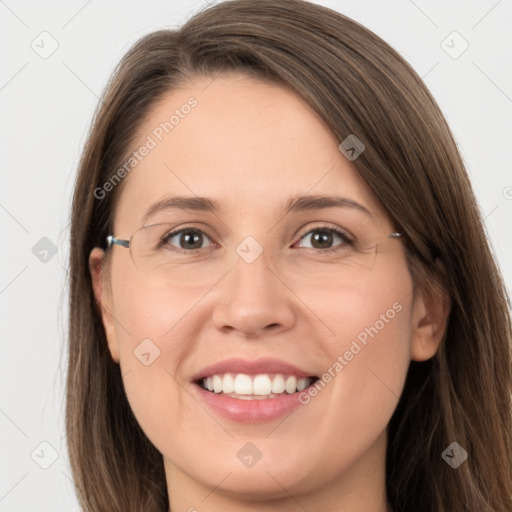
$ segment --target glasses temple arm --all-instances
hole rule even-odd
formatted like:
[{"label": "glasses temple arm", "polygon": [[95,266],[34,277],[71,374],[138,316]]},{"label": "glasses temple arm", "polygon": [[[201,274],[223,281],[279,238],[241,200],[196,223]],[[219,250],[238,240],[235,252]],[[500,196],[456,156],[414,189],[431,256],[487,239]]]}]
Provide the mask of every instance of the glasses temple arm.
[{"label": "glasses temple arm", "polygon": [[111,248],[113,244],[118,245],[124,247],[129,248],[130,244],[130,240],[126,240],[118,239],[111,235],[107,235],[107,248]]}]

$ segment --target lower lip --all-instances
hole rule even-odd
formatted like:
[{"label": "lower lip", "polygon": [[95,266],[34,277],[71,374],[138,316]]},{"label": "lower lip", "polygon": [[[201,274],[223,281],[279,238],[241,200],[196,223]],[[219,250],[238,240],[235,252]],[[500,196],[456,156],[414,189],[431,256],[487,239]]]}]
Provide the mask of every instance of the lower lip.
[{"label": "lower lip", "polygon": [[228,419],[239,422],[263,422],[273,420],[281,417],[289,413],[301,404],[299,400],[299,394],[307,390],[290,394],[284,394],[275,398],[246,400],[233,398],[221,393],[214,393],[206,390],[197,384],[193,384],[196,389],[199,396],[213,410]]}]

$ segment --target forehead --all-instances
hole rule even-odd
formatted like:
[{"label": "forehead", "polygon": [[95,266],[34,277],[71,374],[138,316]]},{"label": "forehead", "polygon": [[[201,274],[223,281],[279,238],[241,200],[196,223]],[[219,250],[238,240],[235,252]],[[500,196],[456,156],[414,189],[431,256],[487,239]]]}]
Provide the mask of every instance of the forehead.
[{"label": "forehead", "polygon": [[201,77],[185,87],[167,93],[150,111],[138,132],[132,151],[138,153],[132,155],[115,217],[115,231],[139,228],[150,205],[174,195],[212,197],[220,205],[219,213],[263,217],[279,214],[290,197],[300,195],[340,195],[361,203],[377,215],[383,214],[381,206],[353,165],[338,149],[339,141],[320,118],[295,94],[279,86],[258,81],[242,74],[218,77]]}]

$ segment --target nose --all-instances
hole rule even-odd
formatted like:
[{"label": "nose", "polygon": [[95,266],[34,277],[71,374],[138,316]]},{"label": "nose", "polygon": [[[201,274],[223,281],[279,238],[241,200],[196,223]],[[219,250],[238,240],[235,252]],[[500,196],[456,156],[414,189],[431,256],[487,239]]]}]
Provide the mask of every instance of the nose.
[{"label": "nose", "polygon": [[259,338],[267,336],[271,333],[275,335],[293,327],[295,320],[295,314],[293,306],[293,293],[279,274],[268,265],[264,252],[249,264],[242,258],[237,256],[233,268],[230,273],[223,281],[221,295],[213,311],[213,322],[215,327],[223,332],[235,331],[244,338]]}]

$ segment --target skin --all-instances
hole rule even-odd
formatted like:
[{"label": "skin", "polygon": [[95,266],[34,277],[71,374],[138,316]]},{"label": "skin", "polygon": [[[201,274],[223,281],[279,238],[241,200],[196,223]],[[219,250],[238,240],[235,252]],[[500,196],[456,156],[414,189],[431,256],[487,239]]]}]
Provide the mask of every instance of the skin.
[{"label": "skin", "polygon": [[[153,220],[172,218],[176,227],[194,225],[222,248],[213,249],[198,263],[190,263],[173,279],[151,278],[136,268],[127,249],[114,246],[105,273],[100,272],[104,254],[98,247],[91,252],[90,263],[95,296],[103,311],[103,321],[112,358],[121,365],[127,397],[134,413],[146,435],[163,455],[172,511],[315,511],[386,512],[385,474],[386,428],[397,404],[411,359],[421,361],[434,356],[444,333],[449,307],[445,299],[432,300],[415,293],[400,239],[391,239],[381,246],[369,271],[350,260],[344,264],[309,253],[300,258],[299,235],[326,224],[343,227],[347,218],[355,229],[385,235],[395,230],[385,210],[349,160],[338,149],[339,141],[298,96],[282,88],[241,75],[224,75],[215,79],[200,76],[192,84],[167,94],[147,116],[133,149],[140,147],[155,128],[193,95],[199,104],[126,176],[115,217],[115,237],[128,239],[143,224],[142,217],[150,204],[175,194],[207,196],[220,202],[223,212],[160,212]],[[259,423],[240,423],[222,418],[200,403],[190,377],[206,366],[230,357],[276,357],[321,376],[349,347],[358,334],[376,322],[396,302],[402,308],[320,392],[285,418]],[[345,208],[333,208],[282,215],[282,205],[292,194],[335,194],[355,200],[372,212],[372,218]],[[250,265],[237,254],[236,247],[251,235],[264,250]],[[160,349],[160,355],[147,367],[132,352],[147,337]],[[242,464],[236,453],[249,441],[261,452],[261,458],[251,469]],[[312,252],[311,237],[303,235],[302,242]]]}]

